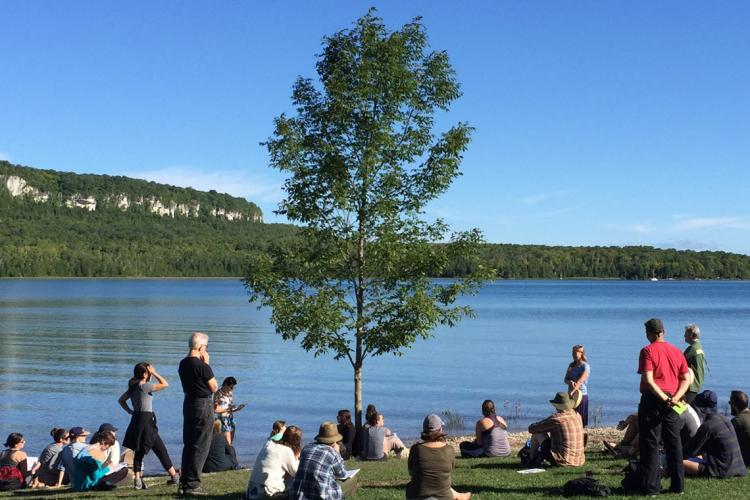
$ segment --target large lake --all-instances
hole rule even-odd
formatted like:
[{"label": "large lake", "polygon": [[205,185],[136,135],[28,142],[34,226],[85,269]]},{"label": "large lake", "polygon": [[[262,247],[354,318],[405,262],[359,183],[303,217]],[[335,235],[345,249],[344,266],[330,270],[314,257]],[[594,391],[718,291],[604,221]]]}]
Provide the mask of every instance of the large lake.
[{"label": "large lake", "polygon": [[[129,419],[115,401],[125,388],[135,362],[150,360],[172,385],[154,398],[160,430],[174,461],[178,463],[181,449],[181,390],[176,370],[191,332],[201,330],[210,334],[211,363],[219,381],[230,374],[238,380],[235,401],[249,404],[237,417],[237,450],[243,464],[250,464],[276,418],[302,427],[306,440],[313,438],[321,421],[334,418],[338,409],[353,407],[353,376],[349,362],[314,357],[274,334],[267,312],[249,304],[239,280],[105,280],[72,279],[66,280],[0,280],[0,337],[2,344],[0,371],[0,437],[17,430],[27,436],[27,451],[36,456],[47,442],[50,427],[81,425],[93,430],[107,420],[124,431]],[[636,408],[638,397],[637,354],[646,342],[642,322],[653,316],[664,318],[668,340],[683,348],[682,334],[685,323],[699,323],[710,370],[705,387],[718,392],[723,407],[731,389],[750,390],[750,282],[503,281],[485,286],[479,295],[463,299],[474,307],[477,316],[452,329],[439,328],[432,340],[418,342],[404,356],[367,359],[364,371],[364,404],[374,402],[386,418],[386,425],[404,437],[417,437],[424,414],[449,410],[464,417],[467,426],[472,426],[484,398],[492,398],[517,430],[553,411],[547,400],[564,387],[562,381],[573,343],[585,345],[592,368],[590,387],[590,419],[609,425]],[[159,465],[151,456],[146,467],[155,472]]]}]

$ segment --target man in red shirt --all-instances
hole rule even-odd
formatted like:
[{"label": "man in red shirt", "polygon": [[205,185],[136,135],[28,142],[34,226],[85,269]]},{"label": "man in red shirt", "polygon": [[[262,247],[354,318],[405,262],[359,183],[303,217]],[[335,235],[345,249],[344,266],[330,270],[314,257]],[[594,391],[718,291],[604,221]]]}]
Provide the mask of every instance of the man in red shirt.
[{"label": "man in red shirt", "polygon": [[664,339],[665,333],[663,323],[660,319],[653,318],[645,322],[646,336],[650,343],[640,351],[638,372],[641,376],[640,388],[641,396],[638,415],[640,431],[639,438],[643,481],[642,488],[644,494],[659,494],[661,490],[661,474],[659,456],[659,447],[660,437],[666,450],[667,466],[670,477],[670,491],[676,493],[684,491],[684,471],[682,461],[682,445],[680,437],[680,415],[672,409],[681,399],[689,387],[688,368],[686,360],[682,352]]}]

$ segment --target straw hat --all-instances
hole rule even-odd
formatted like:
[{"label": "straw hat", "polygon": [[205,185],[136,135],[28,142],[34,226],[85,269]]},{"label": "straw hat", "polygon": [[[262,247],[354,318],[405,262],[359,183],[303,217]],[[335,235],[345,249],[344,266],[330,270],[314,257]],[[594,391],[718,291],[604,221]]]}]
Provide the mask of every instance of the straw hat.
[{"label": "straw hat", "polygon": [[549,401],[556,409],[560,410],[564,410],[576,408],[580,405],[582,399],[582,395],[580,391],[575,391],[576,397],[572,398],[566,391],[556,393],[555,398]]},{"label": "straw hat", "polygon": [[338,432],[336,424],[329,421],[321,423],[320,427],[319,432],[315,439],[318,443],[327,444],[332,444],[343,440],[343,438],[339,432]]}]

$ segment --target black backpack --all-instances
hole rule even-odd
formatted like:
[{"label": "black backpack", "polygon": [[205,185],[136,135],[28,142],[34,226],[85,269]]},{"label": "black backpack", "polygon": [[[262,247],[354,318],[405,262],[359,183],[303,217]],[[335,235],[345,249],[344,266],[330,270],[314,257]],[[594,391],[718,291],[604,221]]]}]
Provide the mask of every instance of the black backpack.
[{"label": "black backpack", "polygon": [[631,461],[623,470],[625,475],[621,482],[622,487],[626,493],[637,493],[641,492],[643,483],[643,472],[638,461]]},{"label": "black backpack", "polygon": [[563,495],[567,497],[574,496],[579,496],[604,497],[608,496],[611,492],[609,488],[601,484],[598,480],[587,477],[583,477],[571,480],[566,483],[563,488]]}]

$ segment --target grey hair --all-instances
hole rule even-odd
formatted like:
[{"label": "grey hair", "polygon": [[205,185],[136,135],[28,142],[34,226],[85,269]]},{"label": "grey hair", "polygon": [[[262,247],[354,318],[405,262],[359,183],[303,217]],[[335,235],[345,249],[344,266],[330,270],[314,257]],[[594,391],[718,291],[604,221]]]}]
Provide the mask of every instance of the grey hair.
[{"label": "grey hair", "polygon": [[196,332],[191,335],[189,342],[189,349],[197,349],[203,345],[207,345],[209,337],[205,333],[201,332]]},{"label": "grey hair", "polygon": [[689,324],[685,326],[685,333],[689,333],[693,339],[698,339],[700,336],[700,330],[697,324]]}]

